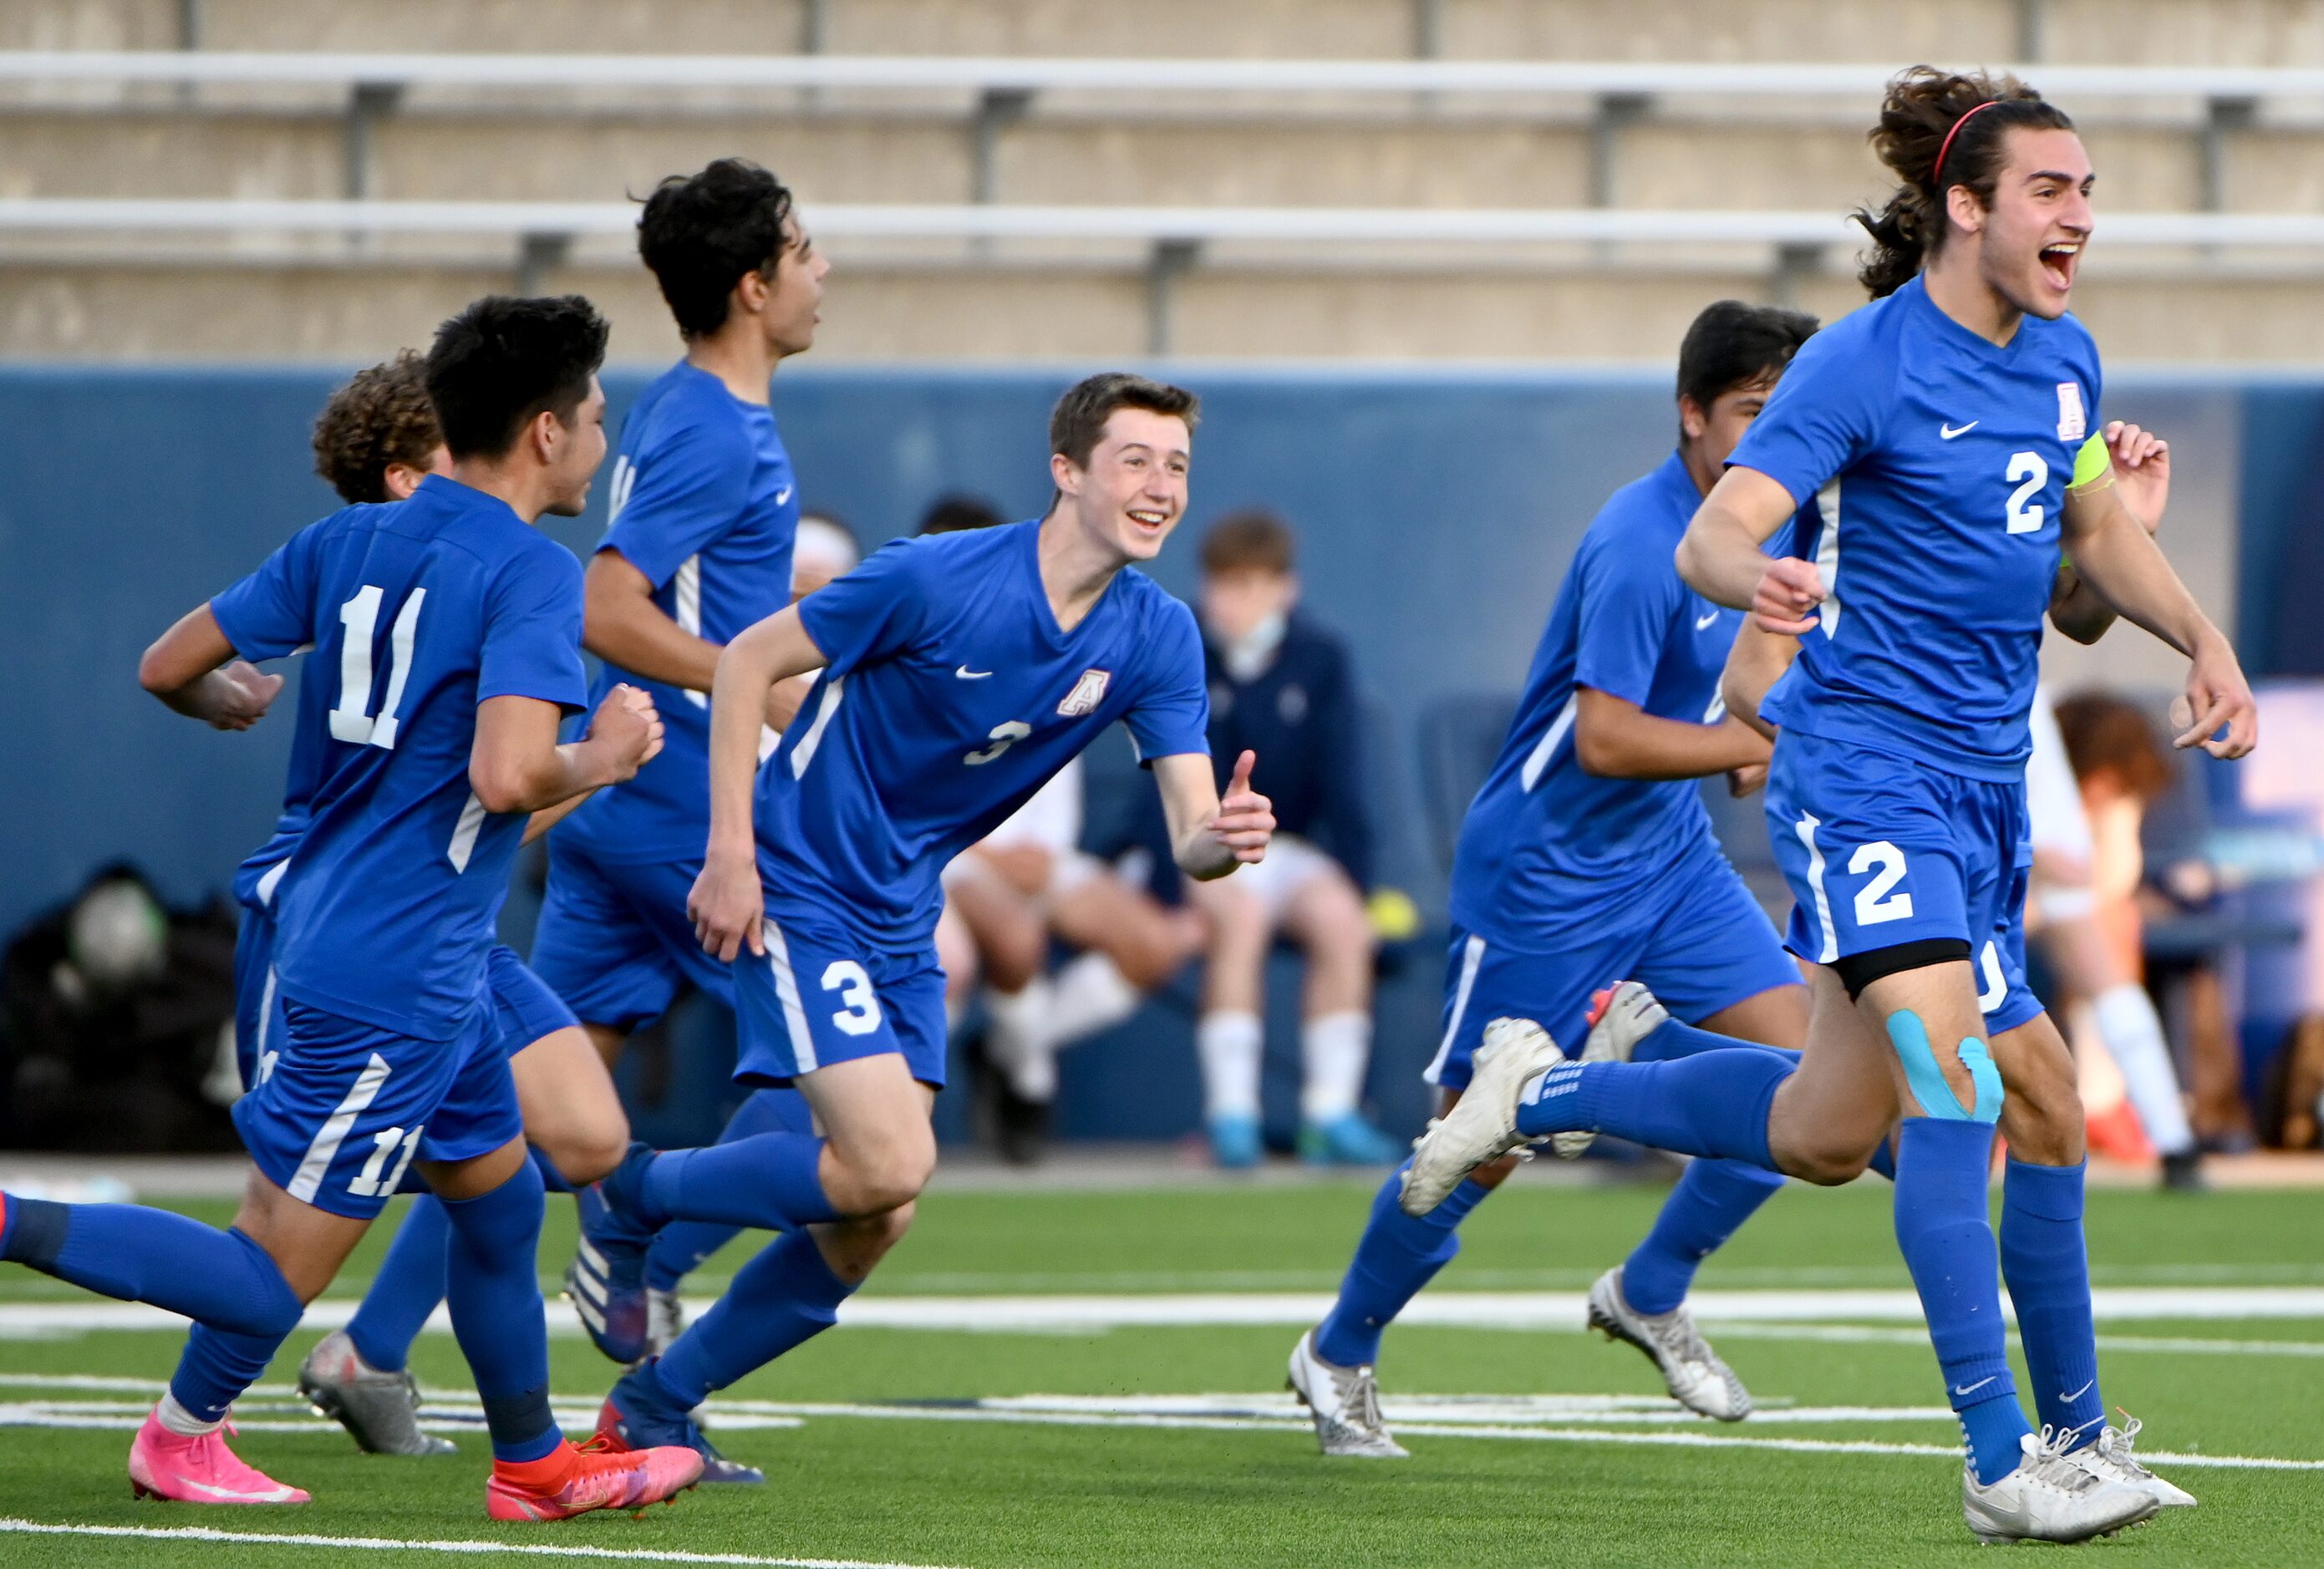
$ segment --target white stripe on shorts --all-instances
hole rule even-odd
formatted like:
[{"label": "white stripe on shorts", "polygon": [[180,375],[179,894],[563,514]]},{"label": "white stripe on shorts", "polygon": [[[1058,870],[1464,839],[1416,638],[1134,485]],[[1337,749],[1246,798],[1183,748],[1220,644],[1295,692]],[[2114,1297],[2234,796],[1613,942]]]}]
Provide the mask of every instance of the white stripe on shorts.
[{"label": "white stripe on shorts", "polygon": [[373,1103],[392,1071],[389,1063],[374,1051],[334,1114],[321,1125],[287,1189],[290,1197],[303,1203],[311,1203],[337,1152],[360,1114]]},{"label": "white stripe on shorts", "polygon": [[786,941],[777,924],[770,918],[762,922],[762,932],[767,950],[767,959],[784,1014],[796,1069],[801,1073],[815,1069],[819,1064],[799,995]]},{"label": "white stripe on shorts", "polygon": [[1467,938],[1462,953],[1462,966],[1450,1019],[1438,1051],[1424,1072],[1424,1081],[1433,1085],[1439,1083],[1442,1071],[1462,1025],[1486,946],[1481,937],[1472,934]]},{"label": "white stripe on shorts", "polygon": [[1817,960],[1827,965],[1832,963],[1839,958],[1836,931],[1824,884],[1825,859],[1813,836],[1821,820],[1803,812],[1794,830],[1809,853],[1808,876],[1822,940]]}]

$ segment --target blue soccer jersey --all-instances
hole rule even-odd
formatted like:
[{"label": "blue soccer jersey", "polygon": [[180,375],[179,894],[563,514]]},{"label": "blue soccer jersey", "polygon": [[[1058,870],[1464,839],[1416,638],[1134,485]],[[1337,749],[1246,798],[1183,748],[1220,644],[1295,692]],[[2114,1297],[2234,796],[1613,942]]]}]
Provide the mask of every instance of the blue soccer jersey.
[{"label": "blue soccer jersey", "polygon": [[[714,375],[682,361],[652,382],[625,418],[611,485],[612,524],[598,549],[618,553],[653,585],[655,604],[684,630],[719,646],[788,603],[798,505],[795,475],[769,408],[737,398]],[[656,683],[607,664],[590,694],[594,705],[616,683],[628,682],[650,692],[665,723],[664,747],[654,766],[626,783],[601,790],[557,830],[560,839],[605,860],[653,861],[701,857],[707,836],[708,699],[705,693]]]},{"label": "blue soccer jersey", "polygon": [[442,477],[429,477],[408,502],[347,508],[300,531],[257,571],[211,601],[220,628],[243,657],[263,661],[312,644],[315,656],[300,692],[293,759],[305,748],[314,760],[307,827],[267,900],[278,924],[275,968],[285,999],[415,1039],[453,1041],[481,1006],[486,960],[525,813],[488,814],[468,787],[478,702],[509,694],[577,708],[586,696],[580,651],[580,568],[570,554],[525,524],[501,500]]},{"label": "blue soccer jersey", "polygon": [[1624,699],[1658,718],[1707,724],[1720,720],[1719,680],[1742,617],[1688,590],[1674,570],[1673,554],[1702,498],[1682,459],[1674,454],[1653,473],[1613,493],[1589,528],[1563,583],[1533,662],[1516,717],[1493,768],[1463,821],[1452,882],[1451,910],[1456,923],[1497,943],[1542,951],[1603,908],[1608,882],[1633,883],[1712,837],[1695,781],[1596,777],[1581,768],[1572,735],[1581,686]]},{"label": "blue soccer jersey", "polygon": [[1997,346],[1942,314],[1918,280],[1821,331],[1805,344],[1729,461],[1767,475],[1820,514],[1812,549],[1829,595],[1794,663],[1761,706],[1775,724],[1995,783],[2022,777],[2043,616],[2059,559],[2060,514],[2078,451],[2099,427],[2100,361],[2089,335],[2074,318],[2024,318],[2008,344]]},{"label": "blue soccer jersey", "polygon": [[1058,626],[1039,577],[1038,521],[891,543],[798,606],[806,630],[828,660],[800,714],[760,772],[754,818],[770,911],[835,922],[872,948],[899,953],[925,950],[944,902],[938,875],[954,855],[987,835],[1113,721],[1125,721],[1141,758],[1206,752],[1207,699],[1202,644],[1191,612],[1137,570],[1121,570],[1082,621],[1068,632]]}]

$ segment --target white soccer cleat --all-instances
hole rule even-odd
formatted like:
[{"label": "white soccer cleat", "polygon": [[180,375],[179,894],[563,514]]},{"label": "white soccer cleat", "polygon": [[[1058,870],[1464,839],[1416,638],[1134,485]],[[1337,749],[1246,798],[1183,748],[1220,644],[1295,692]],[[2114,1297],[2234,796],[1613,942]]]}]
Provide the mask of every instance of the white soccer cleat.
[{"label": "white soccer cleat", "polygon": [[1530,1142],[1515,1129],[1518,1097],[1528,1082],[1563,1060],[1559,1048],[1547,1032],[1530,1020],[1501,1018],[1489,1023],[1475,1057],[1471,1080],[1458,1102],[1414,1144],[1415,1155],[1403,1174],[1398,1201],[1403,1213],[1416,1216],[1433,1212],[1473,1169]]},{"label": "white soccer cleat", "polygon": [[[1623,981],[1594,996],[1588,1019],[1590,1029],[1578,1061],[1584,1064],[1610,1061],[1628,1062],[1637,1042],[1669,1019],[1667,1012],[1641,982]],[[1560,1158],[1572,1161],[1585,1152],[1598,1136],[1595,1131],[1576,1131],[1551,1135],[1552,1151]]]},{"label": "white soccer cleat", "polygon": [[1661,1315],[1643,1315],[1628,1304],[1622,1291],[1622,1269],[1618,1265],[1600,1277],[1589,1292],[1587,1323],[1611,1339],[1625,1341],[1641,1350],[1656,1364],[1673,1398],[1700,1415],[1724,1421],[1739,1421],[1752,1411],[1752,1399],[1740,1380],[1703,1340],[1684,1304]]},{"label": "white soccer cleat", "polygon": [[1327,1456],[1378,1459],[1407,1457],[1407,1452],[1394,1441],[1387,1430],[1379,1406],[1377,1382],[1372,1367],[1341,1367],[1324,1361],[1314,1349],[1314,1333],[1304,1334],[1290,1355],[1286,1385],[1311,1412],[1322,1452]]},{"label": "white soccer cleat", "polygon": [[2046,1429],[2043,1439],[2028,1433],[2021,1441],[2024,1458],[2017,1468],[1988,1486],[1979,1485],[1972,1466],[1964,1470],[1963,1505],[1968,1528],[1983,1542],[2043,1541],[2070,1543],[2107,1535],[2152,1517],[2161,1507],[2150,1492],[2100,1477],[2063,1448],[2069,1436]]},{"label": "white soccer cleat", "polygon": [[2194,1496],[2149,1470],[2134,1454],[2134,1444],[2144,1425],[2139,1419],[2126,1417],[2127,1427],[2122,1430],[2107,1425],[2095,1442],[2074,1452],[2072,1458],[2101,1480],[2131,1487],[2151,1496],[2160,1508],[2189,1508],[2198,1504]]}]

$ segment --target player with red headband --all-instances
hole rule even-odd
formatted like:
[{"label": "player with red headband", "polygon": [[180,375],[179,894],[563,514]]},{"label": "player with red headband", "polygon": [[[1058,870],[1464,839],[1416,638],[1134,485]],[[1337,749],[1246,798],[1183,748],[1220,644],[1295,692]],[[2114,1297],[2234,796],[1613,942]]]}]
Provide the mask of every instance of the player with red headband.
[{"label": "player with red headband", "polygon": [[[1777,730],[1766,798],[1771,834],[1795,900],[1786,946],[1811,968],[1812,1023],[1802,1061],[1757,1050],[1680,1050],[1738,1045],[1671,1021],[1631,984],[1617,991],[1614,1014],[1638,1020],[1630,1045],[1663,1032],[1648,1061],[1564,1062],[1545,1032],[1521,1021],[1488,1036],[1467,1095],[1419,1146],[1402,1197],[1408,1213],[1426,1213],[1479,1163],[1559,1132],[1600,1131],[1683,1153],[1743,1160],[1823,1184],[1854,1178],[1897,1120],[1895,1226],[1966,1441],[1965,1517],[1982,1540],[2083,1540],[2194,1500],[2141,1466],[2099,1401],[2081,1218],[2084,1142],[2071,1059],[2023,980],[2021,922],[2029,856],[2024,780],[2039,646],[2063,550],[2099,613],[2125,615],[2190,658],[2183,746],[2240,757],[2256,740],[2254,701],[2227,640],[2200,610],[2116,487],[2100,423],[2098,354],[2067,304],[2093,224],[2090,162],[2069,117],[2020,82],[1917,68],[1891,82],[1873,144],[1902,183],[1880,213],[1858,215],[1876,243],[1861,275],[1875,301],[1807,342],[1704,500],[1676,554],[1682,577],[1711,601],[1752,610],[1760,629],[1800,636],[1800,656],[1759,708]],[[1987,1179],[1997,1124],[2010,1145],[1999,1242],[2043,1426],[2031,1432],[2006,1356]],[[1763,545],[1789,526],[1792,549],[1771,562]]]}]

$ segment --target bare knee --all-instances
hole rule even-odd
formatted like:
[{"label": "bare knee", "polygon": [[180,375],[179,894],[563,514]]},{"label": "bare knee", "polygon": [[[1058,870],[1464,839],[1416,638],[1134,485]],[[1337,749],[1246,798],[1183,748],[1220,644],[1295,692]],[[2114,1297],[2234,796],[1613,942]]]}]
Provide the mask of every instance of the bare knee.
[{"label": "bare knee", "polygon": [[1841,1186],[1853,1181],[1868,1169],[1872,1152],[1849,1152],[1837,1148],[1787,1152],[1783,1166],[1784,1174],[1817,1186]]},{"label": "bare knee", "polygon": [[924,1121],[915,1128],[901,1129],[843,1152],[835,1143],[829,1148],[843,1181],[825,1184],[834,1204],[853,1216],[874,1218],[911,1205],[932,1177],[936,1159],[933,1131]]},{"label": "bare knee", "polygon": [[527,1134],[561,1178],[575,1188],[586,1187],[612,1172],[625,1156],[631,1142],[629,1124],[616,1105],[610,1118],[595,1116],[577,1125],[549,1130],[539,1138]]}]

